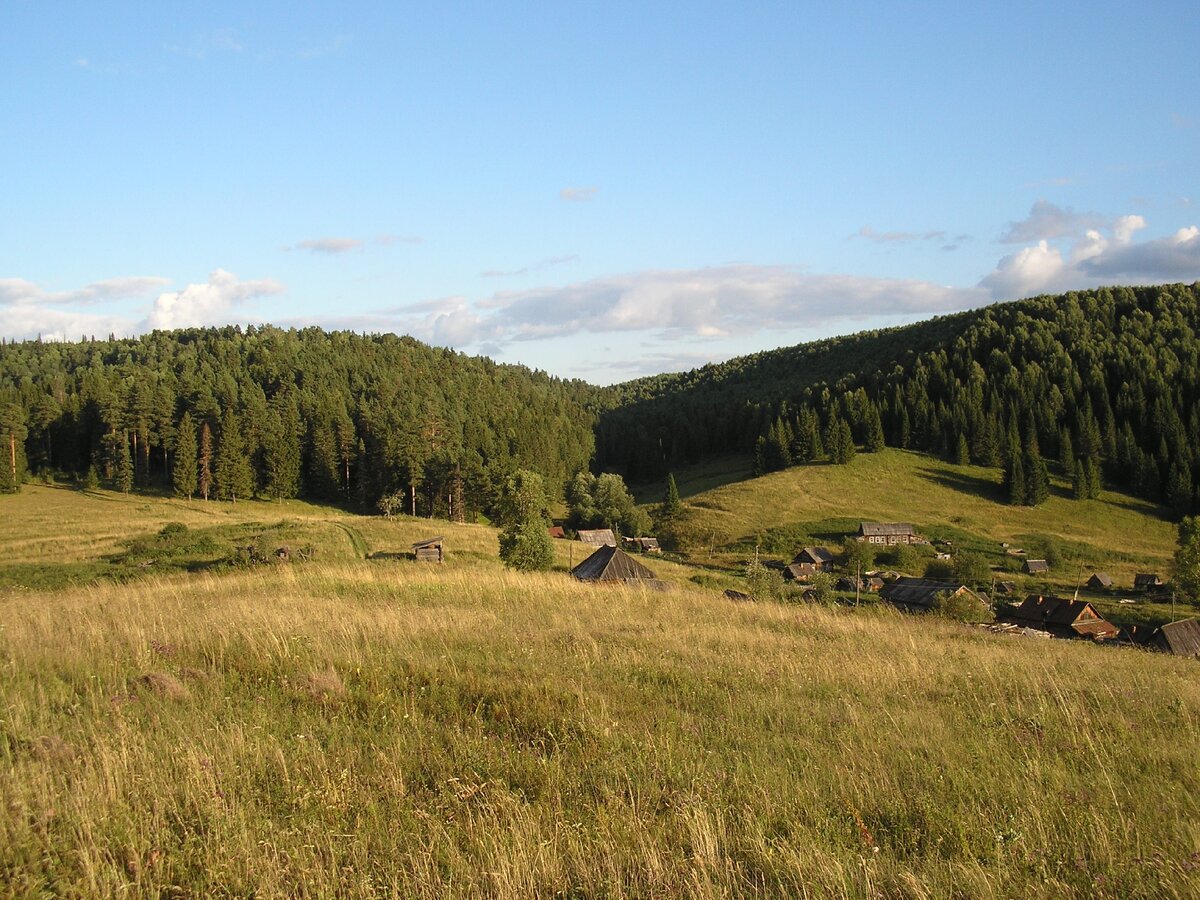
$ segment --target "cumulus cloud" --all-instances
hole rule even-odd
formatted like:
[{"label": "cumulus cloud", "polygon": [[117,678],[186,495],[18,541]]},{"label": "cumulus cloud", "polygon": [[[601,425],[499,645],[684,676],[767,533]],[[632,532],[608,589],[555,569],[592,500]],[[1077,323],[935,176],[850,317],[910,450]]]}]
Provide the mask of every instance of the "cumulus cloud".
[{"label": "cumulus cloud", "polygon": [[229,322],[234,307],[254,298],[283,292],[285,286],[272,279],[240,281],[235,274],[217,268],[211,274],[205,284],[190,284],[181,291],[162,293],[155,300],[151,311],[138,330],[169,329],[184,327],[223,324]]},{"label": "cumulus cloud", "polygon": [[1195,226],[1181,229],[1171,236],[1140,242],[1134,240],[1135,234],[1148,226],[1141,215],[1124,215],[1114,219],[1104,228],[1088,229],[1064,252],[1044,239],[1002,258],[993,271],[981,280],[980,285],[999,299],[1004,299],[1079,289],[1123,281],[1139,283],[1187,280],[1200,277],[1200,232]]},{"label": "cumulus cloud", "polygon": [[33,282],[18,278],[0,279],[0,334],[20,339],[39,337],[50,340],[73,340],[85,335],[114,333],[124,335],[131,332],[131,324],[128,318],[111,312],[96,312],[92,309],[99,304],[135,300],[147,296],[168,283],[167,279],[154,276],[129,276],[98,281],[77,289],[65,291],[50,291]]},{"label": "cumulus cloud", "polygon": [[1044,200],[1038,200],[1033,205],[1028,216],[1023,220],[1011,222],[1008,228],[1000,237],[1002,243],[1024,243],[1078,236],[1090,230],[1108,227],[1111,223],[1097,213],[1077,213],[1068,207],[1061,207]]},{"label": "cumulus cloud", "polygon": [[560,199],[570,202],[588,202],[592,200],[598,192],[598,188],[594,186],[583,186],[581,187],[569,187],[563,188],[560,192]]}]

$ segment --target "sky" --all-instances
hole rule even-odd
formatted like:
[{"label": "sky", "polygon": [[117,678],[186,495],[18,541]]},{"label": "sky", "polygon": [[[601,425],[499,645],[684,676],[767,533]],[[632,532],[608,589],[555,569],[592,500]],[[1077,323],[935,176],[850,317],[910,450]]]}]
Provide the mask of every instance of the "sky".
[{"label": "sky", "polygon": [[258,323],[408,334],[433,344],[603,384],[1022,297],[1106,285],[1200,280],[1200,3],[622,3],[81,3],[0,0],[0,337],[74,340],[178,327]]}]

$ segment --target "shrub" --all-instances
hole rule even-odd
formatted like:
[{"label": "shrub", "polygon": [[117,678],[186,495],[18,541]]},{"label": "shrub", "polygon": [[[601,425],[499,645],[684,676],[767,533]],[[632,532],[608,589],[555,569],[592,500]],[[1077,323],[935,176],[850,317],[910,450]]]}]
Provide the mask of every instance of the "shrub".
[{"label": "shrub", "polygon": [[159,531],[159,535],[163,537],[169,537],[186,533],[188,529],[185,523],[173,521],[165,524]]},{"label": "shrub", "polygon": [[554,558],[554,549],[544,521],[534,521],[527,523],[511,525],[499,534],[499,554],[501,559],[508,567],[522,571],[548,570],[552,565]]},{"label": "shrub", "polygon": [[967,592],[956,594],[946,591],[937,595],[933,610],[937,615],[960,622],[971,623],[988,622],[994,620],[994,615],[990,609],[982,604],[976,597]]}]

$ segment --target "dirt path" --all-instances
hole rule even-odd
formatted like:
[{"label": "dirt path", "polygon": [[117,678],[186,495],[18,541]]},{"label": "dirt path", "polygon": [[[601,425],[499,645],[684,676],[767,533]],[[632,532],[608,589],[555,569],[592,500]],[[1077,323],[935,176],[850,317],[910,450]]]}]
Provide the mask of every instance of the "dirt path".
[{"label": "dirt path", "polygon": [[332,522],[333,525],[343,531],[348,537],[350,541],[357,558],[362,559],[366,559],[368,555],[368,548],[366,542],[360,533],[352,527],[340,522]]}]

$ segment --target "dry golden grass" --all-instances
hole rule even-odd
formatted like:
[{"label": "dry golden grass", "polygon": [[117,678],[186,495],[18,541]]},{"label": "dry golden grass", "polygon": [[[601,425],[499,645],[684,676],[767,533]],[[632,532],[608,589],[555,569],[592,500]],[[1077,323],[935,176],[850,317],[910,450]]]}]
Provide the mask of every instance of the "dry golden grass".
[{"label": "dry golden grass", "polygon": [[[1132,651],[1000,638],[943,622],[886,613],[724,602],[713,592],[590,589],[556,573],[535,576],[379,560],[347,560],[78,588],[57,595],[25,594],[0,599],[0,807],[8,811],[0,833],[0,871],[13,894],[496,897],[555,896],[1195,896],[1200,854],[1200,689],[1194,664]],[[170,676],[187,694],[172,698],[140,687],[149,672]]]}]

